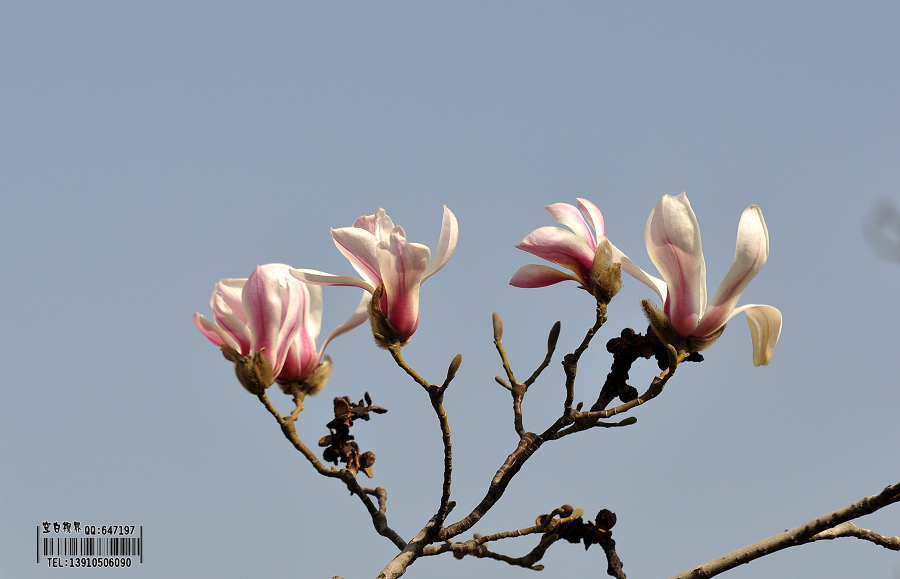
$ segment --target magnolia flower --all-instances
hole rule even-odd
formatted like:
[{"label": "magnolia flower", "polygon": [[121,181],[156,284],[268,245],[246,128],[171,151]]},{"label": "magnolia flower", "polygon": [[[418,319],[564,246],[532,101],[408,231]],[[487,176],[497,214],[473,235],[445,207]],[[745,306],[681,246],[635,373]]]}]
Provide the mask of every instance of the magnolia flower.
[{"label": "magnolia flower", "polygon": [[573,280],[599,300],[607,303],[620,288],[620,265],[623,255],[604,236],[604,220],[598,208],[586,199],[578,198],[578,208],[567,203],[557,203],[544,207],[555,221],[568,227],[571,231],[549,226],[538,228],[527,236],[516,247],[571,270],[567,272],[543,265],[526,265],[520,268],[509,282],[512,286],[526,288],[544,287],[567,280]]},{"label": "magnolia flower", "polygon": [[193,314],[198,329],[212,342],[221,347],[225,357],[234,362],[239,379],[246,388],[257,395],[275,381],[284,386],[296,383],[304,393],[316,393],[324,386],[331,369],[330,358],[323,359],[323,352],[329,341],[363,322],[366,317],[355,314],[330,334],[320,350],[315,346],[320,332],[322,312],[322,297],[321,288],[304,284],[289,275],[290,266],[279,264],[270,264],[256,267],[249,279],[222,279],[216,285],[210,302],[214,315],[214,323],[198,313]]},{"label": "magnolia flower", "polygon": [[686,196],[684,192],[677,197],[666,195],[654,207],[647,222],[645,234],[647,249],[651,260],[663,276],[664,281],[649,275],[629,261],[622,261],[625,271],[657,292],[663,303],[661,312],[646,300],[641,301],[653,329],[661,339],[685,351],[698,351],[707,347],[719,337],[728,321],[740,312],[746,313],[753,344],[753,362],[755,366],[768,364],[772,357],[781,332],[783,315],[773,306],[751,304],[735,308],[742,293],[766,262],[769,251],[769,240],[766,225],[760,208],[753,204],[743,212],[739,223],[735,255],[731,268],[707,305],[706,273],[698,222]]},{"label": "magnolia flower", "polygon": [[331,230],[334,243],[362,278],[335,275],[308,269],[291,269],[291,275],[310,284],[348,286],[360,287],[365,290],[361,306],[368,304],[369,315],[377,341],[383,346],[393,342],[406,343],[416,330],[419,322],[419,292],[421,284],[445,265],[455,251],[458,235],[458,223],[453,213],[444,205],[442,227],[437,249],[433,260],[429,248],[421,244],[409,243],[402,227],[394,225],[383,209],[379,208],[375,214],[358,218],[353,226]]}]

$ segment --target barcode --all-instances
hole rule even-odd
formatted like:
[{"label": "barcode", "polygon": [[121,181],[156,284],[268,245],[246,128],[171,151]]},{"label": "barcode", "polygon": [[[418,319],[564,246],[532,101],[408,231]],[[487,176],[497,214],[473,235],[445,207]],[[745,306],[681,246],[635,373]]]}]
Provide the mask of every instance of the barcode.
[{"label": "barcode", "polygon": [[142,557],[142,538],[138,537],[124,538],[82,538],[44,537],[43,542],[43,557]]}]

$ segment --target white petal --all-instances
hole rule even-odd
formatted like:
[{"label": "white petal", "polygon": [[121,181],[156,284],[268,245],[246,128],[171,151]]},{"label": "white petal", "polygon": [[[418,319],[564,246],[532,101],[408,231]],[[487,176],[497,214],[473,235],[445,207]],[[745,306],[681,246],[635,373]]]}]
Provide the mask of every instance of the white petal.
[{"label": "white petal", "polygon": [[444,267],[454,252],[458,238],[458,222],[454,214],[445,205],[442,222],[442,227],[438,245],[434,255],[421,281],[423,281]]},{"label": "white petal", "polygon": [[575,207],[566,203],[556,203],[544,207],[555,221],[566,226],[573,231],[576,236],[588,247],[592,255],[596,250],[597,244],[597,240],[580,211]]},{"label": "white petal", "polygon": [[782,330],[782,315],[778,309],[767,305],[748,304],[735,310],[732,316],[742,311],[744,312],[750,329],[753,346],[753,360],[754,366],[767,365],[772,358]]},{"label": "white petal", "polygon": [[372,297],[369,292],[364,291],[360,302],[353,314],[344,322],[333,330],[328,336],[319,351],[320,360],[326,347],[330,341],[338,336],[348,332],[363,323],[368,319],[368,305]]},{"label": "white petal", "polygon": [[605,228],[603,216],[599,209],[592,203],[586,199],[580,198],[576,198],[581,212],[587,221],[593,228],[596,233],[596,237],[599,242],[599,238],[605,236]]},{"label": "white petal", "polygon": [[621,264],[622,271],[630,275],[637,280],[643,283],[655,291],[659,296],[663,304],[665,302],[667,294],[667,287],[664,281],[647,273],[626,256],[615,246],[611,244],[613,256],[613,261]]},{"label": "white petal", "polygon": [[310,269],[291,269],[290,274],[299,280],[310,284],[336,286],[344,286],[359,287],[371,293],[375,292],[375,288],[365,281],[351,276],[340,276]]},{"label": "white petal", "polygon": [[701,242],[699,225],[685,193],[676,197],[666,195],[654,206],[647,223],[645,234],[647,249],[651,259],[662,275],[668,289],[668,294],[663,310],[679,334],[683,336],[692,336],[706,307],[706,274]]},{"label": "white petal", "polygon": [[697,329],[697,335],[707,335],[715,331],[731,317],[731,313],[749,283],[763,267],[767,260],[769,252],[769,240],[766,225],[761,211],[758,206],[752,205],[743,212],[739,225],[734,259],[731,268],[717,289]]}]

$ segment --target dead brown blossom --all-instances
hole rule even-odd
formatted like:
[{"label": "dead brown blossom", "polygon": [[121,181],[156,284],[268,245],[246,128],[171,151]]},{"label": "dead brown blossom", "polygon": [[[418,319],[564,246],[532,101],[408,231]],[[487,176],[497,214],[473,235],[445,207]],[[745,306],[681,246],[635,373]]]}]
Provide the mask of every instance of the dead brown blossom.
[{"label": "dead brown blossom", "polygon": [[326,424],[331,433],[323,438],[318,443],[320,447],[324,447],[323,458],[333,464],[344,463],[347,469],[355,475],[360,471],[364,472],[370,479],[373,475],[372,470],[375,460],[375,455],[372,451],[362,452],[350,433],[350,429],[356,419],[368,421],[371,413],[381,414],[387,412],[385,408],[372,405],[370,394],[366,392],[363,399],[354,405],[348,396],[334,398],[334,419]]}]

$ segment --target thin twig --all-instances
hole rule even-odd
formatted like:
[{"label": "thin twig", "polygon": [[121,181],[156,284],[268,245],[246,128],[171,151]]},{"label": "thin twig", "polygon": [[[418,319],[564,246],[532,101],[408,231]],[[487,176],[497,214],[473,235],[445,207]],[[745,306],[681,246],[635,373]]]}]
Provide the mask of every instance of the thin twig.
[{"label": "thin twig", "polygon": [[553,326],[548,337],[548,342],[547,353],[544,359],[539,366],[533,373],[524,383],[526,388],[535,382],[539,376],[548,366],[551,360],[556,347],[561,328],[561,324],[558,320]]},{"label": "thin twig", "polygon": [[380,488],[383,498],[378,489],[363,489],[353,473],[347,469],[326,468],[308,447],[300,440],[295,428],[294,421],[291,417],[285,418],[280,415],[264,392],[257,397],[281,426],[282,431],[285,436],[293,445],[313,466],[319,474],[327,477],[340,479],[347,486],[348,490],[362,501],[372,519],[376,532],[392,541],[401,550],[405,548],[407,544],[395,531],[388,526],[384,508],[376,508],[369,495],[378,497],[380,507],[384,507],[387,492]]},{"label": "thin twig", "polygon": [[875,544],[891,550],[900,551],[900,536],[888,537],[867,529],[860,528],[853,523],[848,521],[828,530],[819,533],[810,538],[809,542],[821,540],[829,540],[842,537],[855,537],[863,540],[867,540]]},{"label": "thin twig", "polygon": [[594,325],[587,332],[582,342],[574,352],[565,356],[562,364],[566,375],[566,398],[564,404],[564,414],[568,414],[572,410],[572,406],[574,402],[574,387],[578,363],[582,354],[589,346],[591,341],[596,333],[605,322],[606,318],[607,304],[598,302],[596,310],[596,317]]},{"label": "thin twig", "polygon": [[[512,397],[514,420],[514,429],[521,439],[527,435],[524,425],[522,409],[522,402],[531,382],[521,383],[515,377],[502,344],[503,324],[500,316],[495,311],[492,316],[494,339],[495,346],[500,356],[503,367],[511,386],[507,384],[499,375],[494,379],[511,393]],[[540,366],[531,379],[535,379],[542,369]],[[548,352],[544,362],[548,362],[553,352]],[[551,339],[554,332],[551,331]]]},{"label": "thin twig", "polygon": [[[559,433],[559,437],[565,436],[583,430],[597,426],[611,426],[598,421],[620,414],[645,403],[661,394],[667,382],[674,374],[677,367],[689,354],[684,352],[675,355],[673,347],[669,346],[669,367],[653,379],[647,391],[638,398],[610,409],[597,411],[581,412],[576,411],[576,423]],[[626,420],[612,426],[623,426],[634,423]]]},{"label": "thin twig", "polygon": [[439,421],[444,453],[444,471],[441,497],[438,510],[433,520],[433,527],[438,529],[442,527],[444,521],[452,508],[452,502],[450,501],[452,472],[452,450],[451,435],[448,418],[443,407],[444,393],[453,379],[462,361],[462,355],[457,355],[451,362],[445,382],[440,386],[430,383],[423,378],[403,360],[400,344],[394,343],[388,349],[396,362],[410,377],[424,388],[428,394],[435,413]]}]

